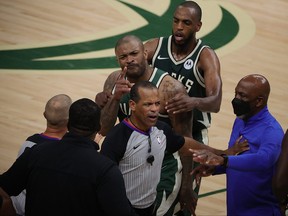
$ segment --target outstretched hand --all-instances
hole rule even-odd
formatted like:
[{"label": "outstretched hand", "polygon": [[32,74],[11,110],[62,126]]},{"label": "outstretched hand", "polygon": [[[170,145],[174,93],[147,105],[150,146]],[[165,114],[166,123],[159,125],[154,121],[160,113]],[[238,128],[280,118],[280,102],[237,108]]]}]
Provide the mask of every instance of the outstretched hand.
[{"label": "outstretched hand", "polygon": [[169,114],[170,113],[176,114],[179,113],[188,112],[194,109],[194,108],[191,102],[192,98],[187,95],[183,93],[178,93],[171,99],[166,102],[166,104],[165,108]]},{"label": "outstretched hand", "polygon": [[246,139],[242,141],[241,141],[243,137],[241,135],[236,141],[233,146],[232,146],[226,150],[224,151],[226,155],[237,155],[241,153],[250,149],[249,146],[248,141]]},{"label": "outstretched hand", "polygon": [[201,164],[211,165],[215,166],[223,164],[224,160],[222,156],[219,156],[215,154],[208,150],[204,149],[199,150],[189,149],[193,154],[193,161],[197,162]]}]

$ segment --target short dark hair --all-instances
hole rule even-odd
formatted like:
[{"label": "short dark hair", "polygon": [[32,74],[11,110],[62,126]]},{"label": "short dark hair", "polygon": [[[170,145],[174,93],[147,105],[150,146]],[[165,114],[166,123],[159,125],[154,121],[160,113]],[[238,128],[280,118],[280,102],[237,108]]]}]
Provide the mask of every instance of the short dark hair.
[{"label": "short dark hair", "polygon": [[197,19],[199,20],[197,21],[201,21],[202,17],[202,10],[200,6],[194,1],[185,1],[181,3],[180,3],[177,8],[180,6],[191,8],[195,9]]},{"label": "short dark hair", "polygon": [[144,50],[144,46],[143,43],[140,38],[134,35],[125,35],[125,36],[119,39],[116,43],[115,48],[115,52],[119,46],[126,43],[130,43],[132,41],[137,41],[138,45],[139,43]]},{"label": "short dark hair", "polygon": [[138,82],[132,86],[131,90],[130,91],[130,99],[137,103],[141,98],[140,97],[139,92],[139,88],[153,89],[157,89],[157,86],[153,83],[149,81],[140,81]]},{"label": "short dark hair", "polygon": [[94,133],[99,131],[101,127],[100,124],[100,120],[101,110],[95,102],[91,100],[86,98],[82,98],[74,102],[70,107],[69,112],[68,129],[69,131],[77,134],[83,136],[88,136],[93,134]]}]

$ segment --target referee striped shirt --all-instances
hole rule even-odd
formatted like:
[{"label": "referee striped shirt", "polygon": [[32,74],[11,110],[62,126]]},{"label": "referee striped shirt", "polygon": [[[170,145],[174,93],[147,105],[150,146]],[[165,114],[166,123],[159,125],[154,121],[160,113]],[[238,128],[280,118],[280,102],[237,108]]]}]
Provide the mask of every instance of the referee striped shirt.
[{"label": "referee striped shirt", "polygon": [[[184,137],[174,134],[170,126],[164,122],[158,121],[156,125],[150,129],[149,133],[140,130],[136,128],[127,121],[125,118],[123,121],[111,129],[104,141],[101,148],[101,153],[107,156],[118,164],[124,178],[127,196],[134,208],[138,208],[142,209],[151,206],[154,202],[156,198],[156,187],[160,180],[161,168],[165,152],[166,151],[172,153],[178,151],[184,144]],[[149,155],[154,155],[154,160],[152,165],[146,161]],[[148,153],[149,147],[149,135],[151,140],[151,153]]]}]

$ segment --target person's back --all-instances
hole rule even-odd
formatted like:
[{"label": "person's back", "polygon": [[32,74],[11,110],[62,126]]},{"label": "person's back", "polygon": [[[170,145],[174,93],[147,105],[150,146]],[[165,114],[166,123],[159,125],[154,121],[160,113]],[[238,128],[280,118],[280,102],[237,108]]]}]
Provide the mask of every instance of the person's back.
[{"label": "person's back", "polygon": [[[104,208],[102,211],[103,204],[101,199],[105,200],[104,196],[114,196],[115,191],[120,190],[114,185],[110,184],[111,179],[117,174],[115,164],[97,152],[98,149],[95,143],[86,138],[66,134],[61,141],[50,143],[43,143],[31,153],[31,159],[28,165],[31,169],[30,179],[27,188],[26,215],[107,215]],[[116,205],[112,203],[105,203],[105,207],[109,209],[109,205]],[[110,185],[109,188],[104,185]]]},{"label": "person's back", "polygon": [[[71,99],[68,95],[64,94],[59,94],[54,96],[47,101],[43,115],[46,120],[46,127],[45,131],[41,133],[37,133],[33,135],[28,137],[24,143],[22,144],[18,153],[18,157],[24,152],[27,147],[30,148],[36,144],[40,144],[44,142],[50,142],[52,143],[61,139],[67,131],[67,125],[69,113],[69,109],[72,103]],[[25,207],[26,191],[24,190],[17,196],[13,196],[11,197],[13,205],[17,214],[20,215],[25,215]]]},{"label": "person's back", "polygon": [[62,139],[53,143],[41,143],[25,150],[23,154],[19,157],[9,170],[0,176],[0,186],[10,195],[15,195],[25,188],[27,189],[26,205],[26,215],[103,215],[119,215],[126,216],[134,214],[126,196],[123,178],[117,166],[109,159],[103,156],[98,153],[99,146],[93,141],[100,128],[100,109],[94,102],[88,99],[80,99],[72,104],[69,111],[68,132]]},{"label": "person's back", "polygon": [[71,99],[68,95],[64,94],[59,94],[54,96],[47,101],[43,115],[46,120],[46,127],[45,131],[41,133],[37,133],[33,135],[28,137],[24,143],[22,144],[20,149],[18,153],[18,157],[23,153],[26,147],[31,147],[36,144],[51,140],[52,141],[58,140],[62,138],[63,136],[67,131],[67,126],[69,111],[70,105],[71,107],[72,101]]}]

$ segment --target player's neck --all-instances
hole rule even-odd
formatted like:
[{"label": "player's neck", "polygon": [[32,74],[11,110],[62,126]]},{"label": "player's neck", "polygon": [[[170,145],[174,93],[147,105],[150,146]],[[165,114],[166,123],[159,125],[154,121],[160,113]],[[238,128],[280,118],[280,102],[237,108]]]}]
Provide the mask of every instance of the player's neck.
[{"label": "player's neck", "polygon": [[195,48],[197,44],[197,40],[195,38],[187,43],[182,45],[178,45],[174,43],[172,43],[172,54],[175,59],[176,60],[178,61],[183,59],[187,57]]},{"label": "player's neck", "polygon": [[147,66],[144,73],[143,73],[141,77],[135,78],[128,77],[128,81],[132,83],[136,83],[140,81],[145,81],[149,80],[153,72],[153,68],[147,64]]}]

